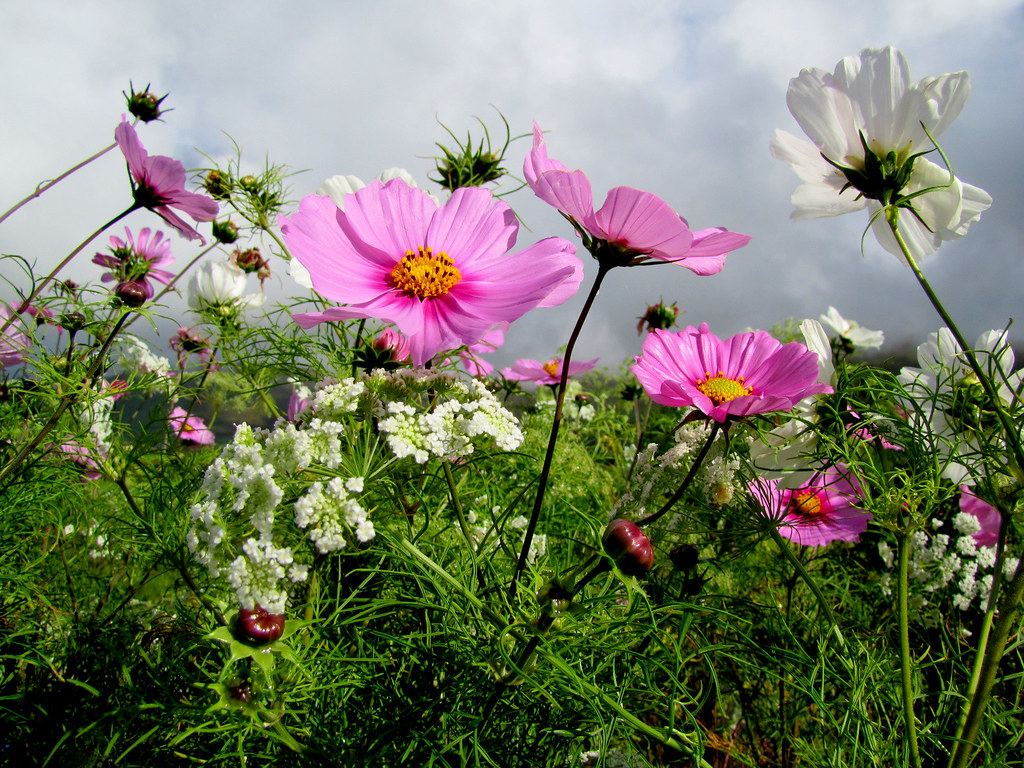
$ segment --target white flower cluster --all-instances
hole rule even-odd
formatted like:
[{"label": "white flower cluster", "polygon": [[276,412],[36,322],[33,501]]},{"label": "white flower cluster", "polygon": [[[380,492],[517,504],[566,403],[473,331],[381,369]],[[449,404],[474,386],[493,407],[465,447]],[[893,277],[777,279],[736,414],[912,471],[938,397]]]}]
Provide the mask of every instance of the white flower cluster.
[{"label": "white flower cluster", "polygon": [[[422,464],[432,457],[451,458],[466,456],[473,452],[475,438],[490,438],[499,450],[512,451],[523,443],[523,435],[517,420],[479,380],[462,381],[447,374],[410,374],[406,372],[390,374],[378,370],[368,382],[368,387],[381,398],[381,410],[378,430],[386,437],[389,447],[398,458],[412,457],[416,462]],[[422,403],[429,392],[441,402],[431,407]]]},{"label": "white flower cluster", "polygon": [[216,578],[224,578],[243,608],[259,604],[271,612],[282,613],[287,599],[287,582],[304,582],[312,556],[336,552],[355,542],[366,543],[375,537],[375,528],[359,498],[365,489],[363,476],[350,477],[342,470],[349,456],[353,430],[369,428],[371,414],[377,418],[376,428],[396,458],[411,457],[420,464],[432,457],[448,458],[469,455],[482,437],[501,450],[514,450],[524,440],[516,420],[479,381],[464,382],[445,374],[406,371],[390,373],[379,371],[368,377],[323,382],[313,390],[297,424],[282,419],[270,430],[238,425],[234,439],[207,469],[199,498],[191,508],[192,524],[186,540],[194,556]]},{"label": "white flower cluster", "polygon": [[[612,507],[611,517],[625,516],[638,519],[656,511],[664,500],[664,491],[672,492],[688,471],[708,436],[711,428],[705,423],[695,422],[679,428],[674,435],[676,443],[656,459],[657,445],[652,443],[637,455],[634,467],[632,487]],[[724,440],[717,439],[696,475],[693,487],[703,493],[710,504],[720,506],[730,503],[738,487],[737,474],[740,468],[740,459],[723,455]]]},{"label": "white flower cluster", "polygon": [[[931,604],[929,597],[948,587],[951,591],[953,604],[961,611],[966,611],[977,601],[982,608],[986,605],[993,582],[992,569],[995,563],[995,547],[978,545],[972,535],[981,529],[976,516],[961,512],[952,521],[958,535],[953,536],[920,530],[911,535],[908,565],[908,577],[910,584],[912,605],[919,610]],[[896,550],[883,540],[878,546],[879,554],[888,569],[895,567]],[[884,595],[892,594],[894,573],[887,573],[882,575],[881,586]],[[1004,563],[1004,576],[1011,576],[1018,565],[1016,558],[1008,558]],[[942,520],[934,519],[931,526],[936,529],[942,526]]]},{"label": "white flower cluster", "polygon": [[138,337],[129,335],[123,335],[118,338],[120,350],[120,359],[121,367],[129,373],[136,373],[143,376],[157,377],[152,386],[161,382],[168,383],[169,378],[173,376],[169,359],[154,354],[146,342]]}]

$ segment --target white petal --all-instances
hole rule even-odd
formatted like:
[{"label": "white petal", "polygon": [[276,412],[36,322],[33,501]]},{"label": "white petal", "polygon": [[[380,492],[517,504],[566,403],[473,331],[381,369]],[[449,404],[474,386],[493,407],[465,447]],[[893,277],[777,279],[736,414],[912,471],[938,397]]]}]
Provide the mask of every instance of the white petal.
[{"label": "white petal", "polygon": [[340,210],[344,210],[344,202],[346,195],[354,193],[366,186],[365,182],[353,175],[335,175],[325,180],[317,190],[316,194],[329,196]]}]

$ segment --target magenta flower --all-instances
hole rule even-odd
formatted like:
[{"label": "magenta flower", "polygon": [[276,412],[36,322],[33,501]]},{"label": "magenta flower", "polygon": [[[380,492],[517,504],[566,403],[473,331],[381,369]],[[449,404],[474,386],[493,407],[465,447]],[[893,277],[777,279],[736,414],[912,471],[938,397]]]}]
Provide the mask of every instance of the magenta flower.
[{"label": "magenta flower", "polygon": [[979,498],[965,485],[960,485],[961,494],[959,504],[961,512],[971,515],[977,519],[981,529],[971,535],[978,546],[991,547],[997,545],[1001,523],[1001,515],[995,507]]},{"label": "magenta flower", "polygon": [[627,187],[616,187],[609,191],[601,209],[595,212],[590,182],[582,170],[571,171],[560,162],[549,158],[541,129],[535,122],[533,148],[524,162],[524,178],[537,196],[566,215],[580,234],[587,233],[583,244],[601,261],[610,267],[636,264],[651,259],[679,263],[699,275],[709,275],[721,271],[728,252],[745,246],[752,238],[721,228],[712,228],[694,232],[689,229],[687,222],[662,199],[651,193]]},{"label": "magenta flower", "polygon": [[0,366],[4,368],[22,363],[30,344],[29,338],[22,329],[22,319],[16,316],[13,310],[6,306],[0,304],[0,328],[4,328],[0,334]]},{"label": "magenta flower", "polygon": [[200,417],[188,414],[182,407],[176,407],[170,412],[168,421],[174,433],[184,442],[195,445],[211,445],[216,441],[213,433]]},{"label": "magenta flower", "polygon": [[103,282],[132,283],[140,285],[147,301],[153,297],[154,291],[149,279],[158,281],[166,285],[174,278],[174,274],[164,269],[158,268],[158,265],[168,265],[174,260],[171,251],[170,241],[164,239],[164,234],[158,230],[151,239],[151,229],[143,228],[135,238],[130,229],[125,227],[126,240],[114,236],[110,236],[111,254],[96,253],[92,260],[94,264],[110,269],[101,278]]},{"label": "magenta flower", "polygon": [[[514,381],[531,381],[541,385],[556,385],[560,383],[563,369],[563,358],[554,358],[544,363],[529,359],[518,359],[513,366],[502,371],[504,378]],[[570,361],[568,377],[574,377],[593,369],[597,362],[598,358],[587,361]]]},{"label": "magenta flower", "polygon": [[[214,350],[209,339],[199,334],[190,327],[179,327],[177,334],[169,340],[170,347],[176,351],[179,368],[184,368],[189,354],[195,353],[201,364],[207,364],[211,362]],[[215,363],[210,369],[216,371],[217,367]]]},{"label": "magenta flower", "polygon": [[197,221],[210,221],[218,214],[219,206],[212,198],[185,190],[186,174],[183,164],[165,155],[149,156],[139,140],[135,129],[123,116],[122,122],[115,130],[115,139],[126,159],[131,177],[136,208],[146,208],[156,213],[189,240],[203,240],[200,234],[170,209],[175,208],[187,214]]},{"label": "magenta flower", "polygon": [[690,327],[674,333],[654,329],[644,340],[641,354],[631,369],[654,402],[675,407],[696,407],[710,418],[720,423],[732,418],[774,411],[789,411],[799,401],[816,394],[833,392],[831,387],[819,381],[818,356],[796,341],[784,345],[763,331],[740,333],[724,341],[711,333],[704,322],[699,328]]},{"label": "magenta flower", "polygon": [[833,541],[856,542],[874,516],[853,506],[863,499],[855,478],[840,464],[817,473],[807,484],[795,489],[780,488],[777,480],[757,478],[748,485],[750,492],[759,505],[764,516],[777,525],[779,534],[797,544],[805,546],[821,546]]},{"label": "magenta flower", "polygon": [[582,267],[573,245],[559,238],[548,238],[516,254],[508,254],[516,239],[518,224],[510,207],[483,188],[460,188],[440,207],[426,193],[396,178],[384,184],[377,181],[346,197],[344,212],[328,197],[312,195],[301,200],[298,212],[280,220],[286,242],[296,259],[308,269],[314,289],[327,298],[345,305],[293,316],[305,328],[325,321],[372,317],[394,325],[408,338],[413,365],[422,366],[438,353],[478,342],[495,324],[513,321],[535,307],[553,306],[570,298],[582,280]]}]

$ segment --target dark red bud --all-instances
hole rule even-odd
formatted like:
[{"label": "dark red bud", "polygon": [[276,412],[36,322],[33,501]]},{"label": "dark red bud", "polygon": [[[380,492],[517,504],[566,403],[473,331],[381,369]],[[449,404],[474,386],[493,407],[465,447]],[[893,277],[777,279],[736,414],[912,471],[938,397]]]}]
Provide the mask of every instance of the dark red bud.
[{"label": "dark red bud", "polygon": [[272,614],[258,604],[252,609],[240,609],[237,621],[238,627],[245,639],[260,645],[271,643],[282,636],[285,624],[285,616],[281,614]]},{"label": "dark red bud", "polygon": [[620,570],[626,575],[638,577],[645,575],[654,564],[654,551],[649,539],[634,522],[623,519],[615,519],[608,524],[602,538],[602,543],[606,553],[613,559]]},{"label": "dark red bud", "polygon": [[133,281],[118,283],[115,289],[115,295],[127,306],[133,308],[137,308],[143,305],[149,297],[145,284]]}]

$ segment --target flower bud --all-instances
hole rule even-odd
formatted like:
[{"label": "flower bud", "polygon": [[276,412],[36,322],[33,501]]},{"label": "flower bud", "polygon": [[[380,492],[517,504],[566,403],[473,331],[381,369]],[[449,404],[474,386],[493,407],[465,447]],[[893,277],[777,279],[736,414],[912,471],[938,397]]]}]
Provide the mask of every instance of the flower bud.
[{"label": "flower bud", "polygon": [[257,645],[269,644],[279,639],[283,634],[285,623],[285,616],[281,614],[271,614],[261,606],[257,604],[253,609],[241,609],[238,614],[237,623],[237,629],[244,640]]},{"label": "flower bud", "polygon": [[229,176],[218,170],[210,170],[206,175],[203,182],[203,187],[208,194],[215,199],[228,199],[231,195],[232,184]]},{"label": "flower bud", "polygon": [[654,564],[654,551],[649,539],[634,522],[623,519],[615,519],[608,524],[602,538],[602,543],[605,551],[615,562],[620,571],[629,576],[639,577],[645,575]]},{"label": "flower bud", "polygon": [[137,308],[141,306],[148,300],[149,296],[144,282],[134,281],[120,282],[116,287],[114,293],[123,304],[131,308]]},{"label": "flower bud", "polygon": [[679,313],[679,309],[675,303],[667,307],[662,301],[654,305],[648,305],[647,310],[644,315],[639,318],[639,322],[637,326],[638,334],[642,334],[645,329],[649,332],[653,330],[664,330],[669,328],[676,323]]},{"label": "flower bud", "polygon": [[215,238],[222,244],[230,244],[235,242],[238,237],[238,226],[229,220],[215,220],[212,224],[212,231]]},{"label": "flower bud", "polygon": [[71,312],[60,316],[59,321],[59,326],[70,332],[77,332],[86,326],[86,319],[82,313],[78,312]]},{"label": "flower bud", "polygon": [[685,544],[674,547],[669,553],[669,557],[674,567],[678,570],[688,570],[693,568],[698,564],[699,558],[699,550],[694,545],[688,544]]},{"label": "flower bud", "polygon": [[260,186],[259,179],[255,176],[250,174],[242,177],[237,181],[241,189],[250,193],[254,193],[258,191]]},{"label": "flower bud", "polygon": [[122,92],[126,99],[128,111],[134,116],[140,120],[147,123],[157,119],[162,115],[160,104],[168,96],[156,97],[149,89],[149,84],[140,92],[135,92],[132,84],[130,82],[130,94]]}]

